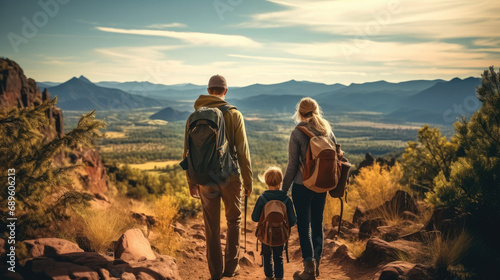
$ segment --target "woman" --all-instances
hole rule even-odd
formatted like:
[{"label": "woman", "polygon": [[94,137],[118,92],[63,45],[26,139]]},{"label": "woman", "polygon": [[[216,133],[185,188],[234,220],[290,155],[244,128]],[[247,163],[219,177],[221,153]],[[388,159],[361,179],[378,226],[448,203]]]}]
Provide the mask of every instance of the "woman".
[{"label": "woman", "polygon": [[[315,279],[319,274],[319,265],[323,248],[323,214],[326,198],[326,193],[317,193],[309,189],[304,186],[300,166],[306,157],[306,153],[309,143],[309,137],[296,127],[291,134],[289,144],[289,151],[288,164],[283,182],[283,191],[287,193],[293,182],[292,193],[292,198],[297,217],[297,223],[300,243],[304,265],[304,272],[297,271],[294,275],[294,279],[299,279],[304,280]],[[294,119],[298,122],[297,126],[306,126],[317,135],[329,136],[335,143],[335,137],[328,121],[323,117],[321,109],[316,101],[309,97],[305,97],[297,104]]]}]

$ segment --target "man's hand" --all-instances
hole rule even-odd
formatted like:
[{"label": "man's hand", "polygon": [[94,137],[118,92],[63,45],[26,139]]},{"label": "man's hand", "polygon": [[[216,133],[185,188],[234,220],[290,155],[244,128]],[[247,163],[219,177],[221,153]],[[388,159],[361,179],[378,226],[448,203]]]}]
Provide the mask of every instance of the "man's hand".
[{"label": "man's hand", "polygon": [[190,195],[194,198],[200,199],[201,198],[200,196],[199,185],[195,184],[189,186],[190,191]]}]

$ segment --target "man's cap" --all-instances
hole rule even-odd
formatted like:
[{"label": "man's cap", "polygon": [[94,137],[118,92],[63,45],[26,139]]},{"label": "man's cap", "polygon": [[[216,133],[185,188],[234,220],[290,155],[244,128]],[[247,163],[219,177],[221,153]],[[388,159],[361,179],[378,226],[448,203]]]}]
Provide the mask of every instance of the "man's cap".
[{"label": "man's cap", "polygon": [[211,77],[208,84],[208,88],[212,88],[217,87],[227,89],[227,84],[226,79],[222,76],[217,74]]}]

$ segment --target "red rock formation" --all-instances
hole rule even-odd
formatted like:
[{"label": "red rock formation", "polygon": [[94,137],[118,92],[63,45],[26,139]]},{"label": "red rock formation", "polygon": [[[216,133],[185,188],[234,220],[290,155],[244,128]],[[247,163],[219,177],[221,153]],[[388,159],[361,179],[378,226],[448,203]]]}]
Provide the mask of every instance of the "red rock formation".
[{"label": "red rock formation", "polygon": [[[36,83],[33,79],[26,77],[21,67],[15,62],[6,58],[0,58],[0,109],[14,107],[23,108],[41,105],[42,102],[50,99],[50,93],[45,88],[42,94]],[[98,151],[91,149],[79,149],[68,154],[73,162],[75,158],[86,164],[86,167],[78,171],[79,179],[83,188],[100,199],[107,200],[108,189],[106,181],[106,173]],[[42,132],[48,141],[64,135],[64,131],[63,114],[61,109],[54,106],[46,111],[49,122],[49,126],[42,128]],[[65,156],[61,155],[56,158],[60,159]]]},{"label": "red rock formation", "polygon": [[[40,93],[38,86],[34,80],[25,76],[23,71],[19,65],[13,61],[8,59],[0,58],[0,108],[7,108],[12,107],[25,108],[39,105],[44,101],[50,98],[49,92],[45,89],[43,93]],[[62,110],[54,106],[47,111],[47,116],[49,119],[50,125],[42,129],[48,140],[54,139],[57,136],[62,137],[64,133]]]}]

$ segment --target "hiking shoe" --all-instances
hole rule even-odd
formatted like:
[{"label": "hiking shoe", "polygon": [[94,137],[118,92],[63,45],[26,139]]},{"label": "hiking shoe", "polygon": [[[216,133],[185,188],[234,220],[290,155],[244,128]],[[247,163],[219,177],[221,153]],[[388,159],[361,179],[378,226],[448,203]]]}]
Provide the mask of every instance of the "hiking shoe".
[{"label": "hiking shoe", "polygon": [[230,273],[228,272],[224,272],[223,275],[225,277],[233,277],[239,275],[240,269],[240,268],[239,264],[238,264],[235,269],[234,272]]},{"label": "hiking shoe", "polygon": [[312,260],[311,262],[304,262],[304,271],[302,272],[298,271],[294,273],[293,278],[295,280],[316,280],[315,271],[315,264]]}]

